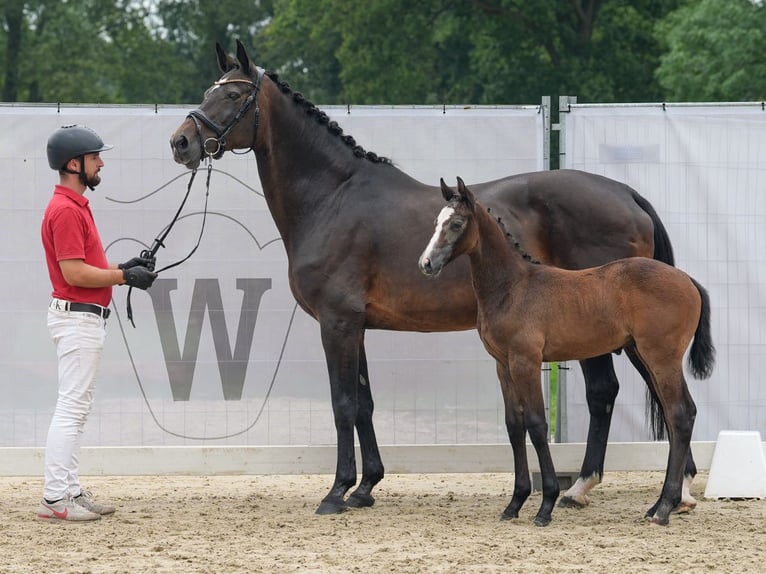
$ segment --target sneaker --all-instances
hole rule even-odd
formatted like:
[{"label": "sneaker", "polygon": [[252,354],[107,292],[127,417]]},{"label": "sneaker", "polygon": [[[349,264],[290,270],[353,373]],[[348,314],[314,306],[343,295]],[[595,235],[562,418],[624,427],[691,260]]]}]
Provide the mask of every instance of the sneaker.
[{"label": "sneaker", "polygon": [[43,499],[37,512],[38,518],[68,521],[89,521],[101,519],[101,515],[90,511],[75,502],[71,497],[68,496],[63,499],[52,503],[50,503]]},{"label": "sneaker", "polygon": [[83,508],[93,513],[100,515],[105,515],[114,513],[116,509],[111,505],[99,503],[95,501],[91,492],[84,489],[79,495],[73,498],[74,502]]}]

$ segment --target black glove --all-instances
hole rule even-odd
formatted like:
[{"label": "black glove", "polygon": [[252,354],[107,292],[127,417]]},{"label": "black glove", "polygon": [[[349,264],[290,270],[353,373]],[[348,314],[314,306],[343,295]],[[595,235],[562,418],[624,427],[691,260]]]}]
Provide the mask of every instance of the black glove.
[{"label": "black glove", "polygon": [[139,265],[122,269],[124,278],[127,285],[145,290],[150,287],[157,276],[158,275],[146,267]]},{"label": "black glove", "polygon": [[123,263],[118,264],[118,268],[123,269],[121,270],[130,269],[136,267],[144,267],[148,269],[153,271],[155,266],[156,261],[155,257],[148,258],[140,257],[134,257],[128,261]]}]

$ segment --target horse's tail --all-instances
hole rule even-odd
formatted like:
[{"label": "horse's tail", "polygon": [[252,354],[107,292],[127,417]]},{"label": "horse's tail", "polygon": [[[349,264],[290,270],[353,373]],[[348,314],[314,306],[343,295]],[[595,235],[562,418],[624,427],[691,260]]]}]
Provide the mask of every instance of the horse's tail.
[{"label": "horse's tail", "polygon": [[715,350],[711,334],[711,324],[710,301],[709,296],[705,288],[700,285],[697,281],[692,278],[691,279],[701,296],[701,313],[693,341],[687,360],[688,366],[693,376],[697,379],[705,379],[711,376],[715,361]]},{"label": "horse's tail", "polygon": [[[701,297],[701,313],[690,350],[687,359],[687,365],[695,379],[705,379],[711,376],[715,361],[715,350],[711,333],[711,316],[709,296],[705,288],[700,285],[696,280],[690,277]],[[651,385],[647,385],[649,401],[647,412],[652,433],[655,440],[664,440],[666,436],[666,429],[663,412],[659,399],[652,389]]]},{"label": "horse's tail", "polygon": [[654,235],[654,249],[653,258],[675,267],[673,250],[667,230],[650,202],[636,191],[631,188],[632,196],[637,205],[649,215],[653,223]]},{"label": "horse's tail", "polygon": [[[674,254],[668,233],[652,204],[635,190],[630,188],[632,198],[640,208],[648,214],[653,224],[654,236],[654,249],[653,258],[675,267]],[[666,435],[666,430],[663,410],[658,397],[649,390],[652,386],[647,386],[647,416],[654,440],[663,440]]]}]

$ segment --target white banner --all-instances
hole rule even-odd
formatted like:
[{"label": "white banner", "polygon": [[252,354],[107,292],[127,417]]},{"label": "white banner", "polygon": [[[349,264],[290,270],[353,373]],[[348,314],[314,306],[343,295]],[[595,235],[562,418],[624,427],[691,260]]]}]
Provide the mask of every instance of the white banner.
[{"label": "white banner", "polygon": [[[207,221],[199,249],[187,263],[161,274],[150,293],[133,290],[134,330],[125,318],[126,287],[116,287],[94,408],[86,428],[84,446],[143,446],[214,444],[249,445],[335,445],[335,436],[327,373],[316,322],[296,307],[287,283],[287,262],[282,244],[262,195],[253,156],[227,154],[213,165]],[[40,222],[58,175],[46,165],[46,140],[61,125],[80,123],[94,128],[114,149],[103,153],[102,185],[87,194],[110,261],[124,261],[150,245],[171,220],[184,195],[190,172],[172,160],[168,139],[189,110],[173,107],[64,107],[48,106],[0,106],[0,168],[9,179],[0,213],[3,264],[0,363],[0,446],[43,446],[57,393],[55,351],[46,329],[46,310],[51,291],[40,240]],[[439,334],[368,332],[366,339],[378,439],[381,444],[508,443],[494,365],[474,331]],[[392,159],[401,170],[422,181],[437,186],[440,176],[451,182],[458,174],[470,183],[543,168],[543,118],[536,107],[422,108],[324,107],[364,148]],[[205,197],[205,172],[200,170],[184,212],[157,255],[159,267],[178,260],[191,251],[200,233]],[[259,300],[257,317],[250,323],[239,313],[245,296]]]},{"label": "white banner", "polygon": [[[766,111],[761,103],[718,105],[574,105],[562,117],[566,132],[564,167],[586,170],[620,180],[636,189],[653,204],[667,228],[674,247],[677,266],[691,275],[707,288],[711,297],[713,337],[717,350],[716,368],[711,379],[697,382],[687,374],[687,382],[698,409],[693,440],[715,440],[719,430],[756,430],[766,435],[766,386],[759,380],[766,364]],[[645,419],[645,385],[625,357],[614,357],[621,386],[612,422],[611,441],[640,441],[650,439]],[[568,385],[568,441],[583,441],[587,437],[588,414],[580,366],[571,363],[572,370]]]}]

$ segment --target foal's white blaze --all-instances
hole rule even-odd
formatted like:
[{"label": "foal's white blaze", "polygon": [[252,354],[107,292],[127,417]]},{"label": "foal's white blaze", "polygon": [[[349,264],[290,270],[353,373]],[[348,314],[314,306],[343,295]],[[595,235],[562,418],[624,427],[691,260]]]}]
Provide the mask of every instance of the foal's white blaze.
[{"label": "foal's white blaze", "polygon": [[426,260],[430,258],[431,253],[435,246],[438,240],[445,222],[451,217],[455,210],[451,207],[447,206],[441,210],[436,220],[435,232],[427,245],[420,258],[419,263],[422,267]]}]

